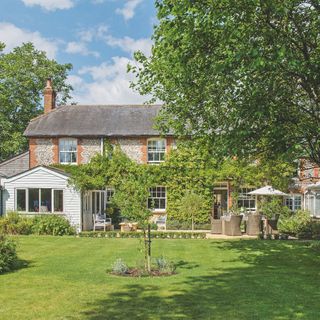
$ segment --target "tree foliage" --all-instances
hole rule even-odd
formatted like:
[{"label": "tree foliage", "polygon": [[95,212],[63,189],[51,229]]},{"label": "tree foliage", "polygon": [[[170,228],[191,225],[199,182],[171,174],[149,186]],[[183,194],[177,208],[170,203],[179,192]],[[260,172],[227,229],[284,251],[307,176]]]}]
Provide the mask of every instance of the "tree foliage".
[{"label": "tree foliage", "polygon": [[52,78],[55,88],[58,93],[58,103],[65,103],[70,97],[71,86],[66,84],[67,74],[71,68],[71,64],[60,64],[53,60],[48,59],[43,51],[37,51],[31,43],[27,43],[12,50],[12,52],[4,53],[4,44],[0,43],[0,162],[11,156],[26,149],[27,145],[27,140],[23,137],[23,133],[30,120],[40,114],[43,110],[42,101],[42,94],[45,84],[46,78]]},{"label": "tree foliage", "polygon": [[320,8],[319,2],[314,0],[272,0],[268,1],[252,0],[212,0],[194,1],[156,0],[159,22],[154,31],[154,44],[151,57],[147,58],[139,51],[135,56],[140,65],[130,69],[138,75],[137,81],[133,86],[143,94],[151,94],[154,100],[158,99],[166,103],[159,119],[159,128],[172,128],[181,135],[190,134],[208,143],[217,155],[229,155],[277,158],[280,154],[292,159],[304,155],[320,165],[320,52],[319,48]]}]

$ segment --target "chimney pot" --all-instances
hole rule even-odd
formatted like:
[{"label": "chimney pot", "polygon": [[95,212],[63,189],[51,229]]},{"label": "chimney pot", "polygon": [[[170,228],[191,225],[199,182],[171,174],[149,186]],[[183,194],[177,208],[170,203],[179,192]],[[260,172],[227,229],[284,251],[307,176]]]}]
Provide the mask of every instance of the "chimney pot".
[{"label": "chimney pot", "polygon": [[44,90],[44,113],[46,114],[52,111],[55,107],[55,100],[56,94],[52,86],[52,82],[51,78],[48,78],[46,82],[46,86]]}]

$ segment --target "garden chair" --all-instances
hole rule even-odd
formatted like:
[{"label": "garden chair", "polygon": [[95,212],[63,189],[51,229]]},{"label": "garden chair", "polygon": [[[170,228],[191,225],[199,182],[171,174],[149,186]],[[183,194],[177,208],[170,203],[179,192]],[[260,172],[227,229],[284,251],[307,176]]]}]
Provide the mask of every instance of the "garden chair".
[{"label": "garden chair", "polygon": [[222,220],[220,219],[216,219],[212,217],[211,218],[211,233],[214,234],[221,234],[222,232]]},{"label": "garden chair", "polygon": [[93,222],[93,230],[96,231],[96,228],[100,228],[102,227],[105,232],[107,227],[110,231],[112,228],[112,219],[110,218],[106,218],[105,215],[99,214],[94,214],[93,217],[94,221]]},{"label": "garden chair", "polygon": [[158,230],[166,230],[166,225],[167,215],[160,215],[156,218],[155,222],[156,226],[157,224]]},{"label": "garden chair", "polygon": [[267,234],[271,234],[278,233],[278,229],[277,226],[280,215],[281,214],[277,214],[272,217],[272,218],[267,220]]},{"label": "garden chair", "polygon": [[249,214],[247,218],[246,225],[246,234],[251,236],[255,236],[260,234],[261,228],[261,215],[257,214]]},{"label": "garden chair", "polygon": [[242,216],[238,215],[230,215],[232,216],[225,217],[222,221],[222,232],[224,235],[233,236],[241,236],[242,234],[240,227],[242,219]]}]

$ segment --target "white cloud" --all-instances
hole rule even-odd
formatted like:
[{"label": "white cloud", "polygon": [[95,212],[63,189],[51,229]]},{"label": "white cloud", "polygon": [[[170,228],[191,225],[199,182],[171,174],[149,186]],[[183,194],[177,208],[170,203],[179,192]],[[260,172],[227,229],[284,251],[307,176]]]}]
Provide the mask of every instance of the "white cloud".
[{"label": "white cloud", "polygon": [[45,38],[38,32],[34,32],[19,28],[13,24],[4,22],[0,24],[0,41],[5,43],[6,47],[4,52],[9,52],[14,48],[21,45],[23,43],[32,42],[38,50],[42,50],[46,52],[48,57],[52,59],[55,58],[58,49],[58,45],[57,41]]},{"label": "white cloud", "polygon": [[126,21],[129,20],[134,17],[136,7],[143,1],[141,0],[127,0],[123,8],[118,8],[116,11],[116,13],[122,15]]},{"label": "white cloud", "polygon": [[100,55],[98,52],[94,51],[90,51],[87,47],[85,43],[81,42],[69,42],[68,44],[67,42],[66,52],[72,54],[78,54],[78,53],[82,55],[87,56],[91,55],[95,57],[99,57]]},{"label": "white cloud", "polygon": [[39,6],[46,10],[50,11],[54,11],[58,9],[63,10],[72,8],[74,5],[74,1],[72,0],[22,0],[25,5],[30,7],[35,6]]},{"label": "white cloud", "polygon": [[[123,57],[113,57],[110,62],[105,62],[97,66],[84,67],[80,70],[78,75],[69,76],[68,82],[74,87],[74,100],[81,104],[136,104],[143,103],[146,99],[130,88],[130,81],[133,80],[133,75],[127,73],[127,67],[128,63],[136,63],[130,59]],[[84,80],[87,76],[91,79],[88,81]]]},{"label": "white cloud", "polygon": [[151,39],[146,38],[136,39],[131,38],[126,36],[127,37],[121,38],[116,38],[112,36],[109,35],[105,37],[105,39],[106,43],[110,46],[114,47],[118,47],[122,49],[122,50],[131,54],[138,50],[142,51],[145,55],[149,56],[151,52],[152,43]]}]

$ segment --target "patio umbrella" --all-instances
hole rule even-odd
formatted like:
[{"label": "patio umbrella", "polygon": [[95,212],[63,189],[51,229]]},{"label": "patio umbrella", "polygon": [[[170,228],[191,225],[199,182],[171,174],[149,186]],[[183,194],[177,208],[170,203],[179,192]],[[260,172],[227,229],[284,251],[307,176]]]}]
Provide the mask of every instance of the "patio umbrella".
[{"label": "patio umbrella", "polygon": [[287,194],[283,192],[273,188],[272,186],[266,186],[261,188],[260,188],[250,192],[248,194],[253,195],[260,196],[258,195],[265,196],[286,196]]},{"label": "patio umbrella", "polygon": [[258,196],[286,196],[287,194],[279,190],[275,189],[271,186],[266,186],[255,190],[248,193],[250,195],[255,195],[256,197],[256,208],[258,209],[257,205],[258,203]]}]

